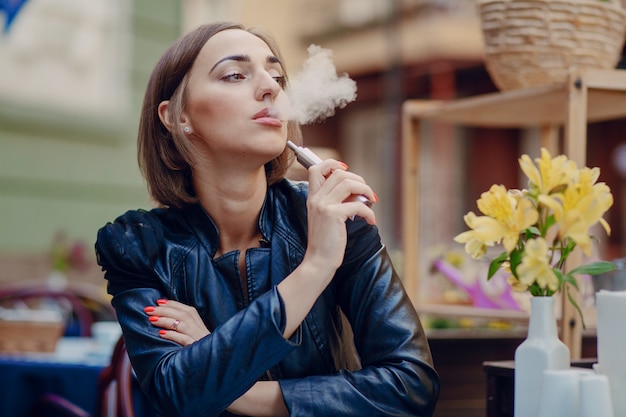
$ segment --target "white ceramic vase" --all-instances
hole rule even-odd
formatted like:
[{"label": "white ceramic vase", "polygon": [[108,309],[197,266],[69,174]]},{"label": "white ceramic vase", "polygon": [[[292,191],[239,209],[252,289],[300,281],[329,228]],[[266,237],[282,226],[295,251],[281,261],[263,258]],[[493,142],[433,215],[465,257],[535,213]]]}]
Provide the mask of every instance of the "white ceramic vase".
[{"label": "white ceramic vase", "polygon": [[570,365],[570,354],[569,349],[558,337],[556,317],[554,310],[554,298],[532,296],[531,301],[531,310],[527,337],[518,347],[515,352],[514,406],[514,417],[536,417],[539,410],[539,401],[542,391],[543,371],[548,370],[568,369]]},{"label": "white ceramic vase", "polygon": [[596,293],[597,321],[597,343],[598,363],[595,370],[608,377],[613,408],[615,417],[626,417],[626,339],[626,332],[624,332],[624,320],[626,316],[626,291],[610,291],[602,290]]}]

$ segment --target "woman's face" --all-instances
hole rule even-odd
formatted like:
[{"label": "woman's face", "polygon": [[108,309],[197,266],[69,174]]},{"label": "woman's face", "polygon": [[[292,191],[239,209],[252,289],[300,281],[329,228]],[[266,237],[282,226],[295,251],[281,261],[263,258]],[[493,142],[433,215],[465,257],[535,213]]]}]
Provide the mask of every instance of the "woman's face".
[{"label": "woman's face", "polygon": [[240,164],[244,162],[262,165],[279,155],[286,145],[287,121],[282,121],[267,114],[269,107],[278,100],[288,100],[284,90],[284,74],[281,64],[264,41],[251,33],[237,29],[230,29],[218,33],[209,39],[200,52],[189,73],[185,104],[181,122],[191,128],[191,136],[204,156],[217,163]]}]

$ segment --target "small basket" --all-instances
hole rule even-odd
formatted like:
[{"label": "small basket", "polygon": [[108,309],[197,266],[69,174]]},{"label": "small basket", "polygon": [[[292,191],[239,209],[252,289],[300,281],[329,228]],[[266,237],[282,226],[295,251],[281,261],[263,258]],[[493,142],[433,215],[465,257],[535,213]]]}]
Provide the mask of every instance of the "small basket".
[{"label": "small basket", "polygon": [[49,353],[55,351],[57,343],[64,331],[64,323],[60,322],[45,322],[23,321],[0,320],[0,353],[43,352]]},{"label": "small basket", "polygon": [[620,58],[626,34],[626,11],[618,0],[479,0],[478,5],[485,46],[485,65],[495,85],[502,91],[565,82],[569,72],[573,67],[607,69],[615,68]]}]

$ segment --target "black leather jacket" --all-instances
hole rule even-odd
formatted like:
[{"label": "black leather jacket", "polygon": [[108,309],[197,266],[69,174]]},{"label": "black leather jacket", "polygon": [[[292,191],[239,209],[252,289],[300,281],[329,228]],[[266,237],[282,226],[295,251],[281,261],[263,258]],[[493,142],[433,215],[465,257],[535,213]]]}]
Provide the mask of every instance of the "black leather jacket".
[{"label": "black leather jacket", "polygon": [[[145,211],[129,211],[99,231],[96,246],[99,264],[103,267],[132,363],[142,388],[160,412],[167,416],[229,416],[226,407],[260,379],[278,380],[290,416],[359,416],[429,416],[433,413],[439,390],[439,379],[433,367],[429,347],[417,315],[406,294],[375,228],[361,219],[347,222],[349,236],[343,264],[293,337],[287,340],[282,337],[285,321],[283,307],[276,285],[302,262],[307,244],[307,184],[284,180],[269,188],[258,222],[265,244],[246,252],[248,288],[245,295],[237,267],[238,251],[215,258],[220,232],[200,205]],[[160,298],[173,299],[196,307],[211,334],[187,347],[162,339],[143,310]],[[349,328],[342,319],[342,312],[351,325],[357,356],[345,337]]]}]

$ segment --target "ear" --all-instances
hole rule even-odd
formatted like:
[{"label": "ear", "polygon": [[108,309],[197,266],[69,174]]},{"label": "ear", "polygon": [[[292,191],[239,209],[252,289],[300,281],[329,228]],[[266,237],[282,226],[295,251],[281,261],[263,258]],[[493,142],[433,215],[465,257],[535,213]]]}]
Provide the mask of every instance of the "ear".
[{"label": "ear", "polygon": [[166,100],[161,102],[158,106],[158,114],[161,121],[166,128],[170,131],[172,130],[172,127],[169,121],[170,120],[169,113],[169,100]]},{"label": "ear", "polygon": [[[171,116],[169,107],[170,101],[166,100],[160,103],[158,107],[158,114],[161,121],[170,132],[174,130],[177,127],[172,125],[171,120]],[[178,123],[184,125],[187,123],[186,117],[182,114]]]}]

